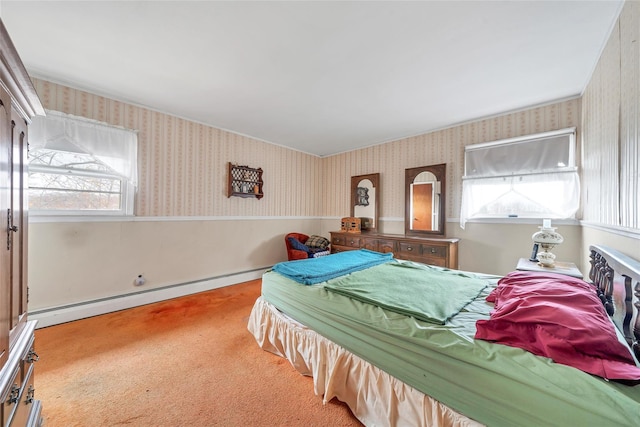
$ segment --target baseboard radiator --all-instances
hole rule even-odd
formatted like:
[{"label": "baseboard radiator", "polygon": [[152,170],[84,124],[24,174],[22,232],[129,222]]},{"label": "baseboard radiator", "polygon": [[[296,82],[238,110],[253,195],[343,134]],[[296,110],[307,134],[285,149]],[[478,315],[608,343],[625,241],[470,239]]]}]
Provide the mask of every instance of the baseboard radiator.
[{"label": "baseboard radiator", "polygon": [[261,278],[263,274],[270,266],[242,272],[208,278],[195,281],[187,282],[120,295],[92,300],[66,305],[36,310],[27,312],[29,320],[38,320],[37,328],[41,328],[126,309],[179,297],[223,287]]}]

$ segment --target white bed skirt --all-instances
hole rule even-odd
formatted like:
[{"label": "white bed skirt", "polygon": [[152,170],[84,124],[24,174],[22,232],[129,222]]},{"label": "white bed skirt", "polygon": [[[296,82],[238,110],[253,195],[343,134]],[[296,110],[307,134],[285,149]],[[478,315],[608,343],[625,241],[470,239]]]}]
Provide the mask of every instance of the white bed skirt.
[{"label": "white bed skirt", "polygon": [[335,397],[346,403],[357,418],[367,426],[480,426],[482,425],[458,413],[432,398],[407,385],[303,325],[283,314],[259,296],[252,310],[247,327],[255,338],[261,348],[287,359],[297,371],[304,375],[312,376],[316,395],[323,396],[324,404]]}]

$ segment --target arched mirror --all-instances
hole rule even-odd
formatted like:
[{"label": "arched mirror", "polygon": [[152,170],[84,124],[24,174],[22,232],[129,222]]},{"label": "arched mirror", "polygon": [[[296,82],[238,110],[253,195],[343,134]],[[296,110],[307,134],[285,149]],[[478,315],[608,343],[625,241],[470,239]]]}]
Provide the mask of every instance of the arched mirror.
[{"label": "arched mirror", "polygon": [[379,173],[355,176],[351,177],[351,216],[361,218],[362,231],[374,231],[378,229],[378,217],[380,198]]},{"label": "arched mirror", "polygon": [[446,163],[428,166],[405,169],[405,234],[423,235],[445,235],[445,189]]}]

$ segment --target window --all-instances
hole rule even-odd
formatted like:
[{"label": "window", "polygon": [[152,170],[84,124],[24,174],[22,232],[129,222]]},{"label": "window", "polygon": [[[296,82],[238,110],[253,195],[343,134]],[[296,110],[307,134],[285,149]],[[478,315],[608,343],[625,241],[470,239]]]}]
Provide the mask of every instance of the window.
[{"label": "window", "polygon": [[137,136],[135,132],[85,119],[54,112],[47,112],[47,117],[36,117],[30,127],[29,174],[29,203],[30,211],[35,214],[112,215],[133,215],[133,199],[137,177]]},{"label": "window", "polygon": [[465,146],[465,174],[463,178],[463,189],[460,220],[462,229],[468,219],[479,218],[498,218],[515,217],[560,219],[573,218],[579,206],[580,188],[575,159],[575,128],[487,143]]}]

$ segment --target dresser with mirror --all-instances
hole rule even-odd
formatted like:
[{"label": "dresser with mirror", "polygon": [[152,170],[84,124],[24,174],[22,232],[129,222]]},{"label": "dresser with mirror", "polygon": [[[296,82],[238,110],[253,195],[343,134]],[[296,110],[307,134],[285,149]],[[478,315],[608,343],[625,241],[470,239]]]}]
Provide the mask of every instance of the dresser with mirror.
[{"label": "dresser with mirror", "polygon": [[405,235],[379,233],[379,209],[381,197],[380,178],[379,174],[360,175],[351,178],[351,216],[361,218],[362,231],[358,233],[343,231],[330,232],[332,253],[360,249],[366,249],[382,252],[393,252],[396,258],[454,269],[458,268],[458,238],[445,238],[445,190],[446,164],[405,169]]}]

